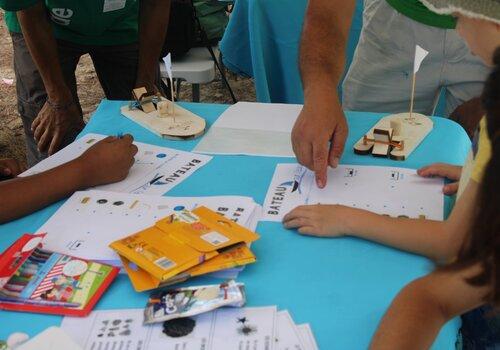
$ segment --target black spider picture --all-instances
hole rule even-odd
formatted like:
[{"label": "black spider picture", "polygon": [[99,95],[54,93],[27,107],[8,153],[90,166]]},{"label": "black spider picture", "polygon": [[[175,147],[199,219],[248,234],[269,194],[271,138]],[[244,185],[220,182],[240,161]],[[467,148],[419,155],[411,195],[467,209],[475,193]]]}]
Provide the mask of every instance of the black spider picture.
[{"label": "black spider picture", "polygon": [[252,325],[247,324],[248,320],[246,317],[241,317],[243,318],[237,318],[237,323],[241,323],[241,326],[237,328],[238,335],[239,334],[245,336],[250,336],[257,332],[257,327]]}]

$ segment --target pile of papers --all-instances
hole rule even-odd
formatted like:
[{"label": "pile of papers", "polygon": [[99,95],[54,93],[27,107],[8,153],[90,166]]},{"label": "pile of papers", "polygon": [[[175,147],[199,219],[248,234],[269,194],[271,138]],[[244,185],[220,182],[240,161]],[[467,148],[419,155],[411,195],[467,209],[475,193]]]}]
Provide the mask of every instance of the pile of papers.
[{"label": "pile of papers", "polygon": [[257,234],[205,207],[198,207],[191,211],[179,208],[172,214],[156,222],[155,225],[111,243],[110,247],[118,253],[125,269],[136,291],[148,290],[180,282],[192,277],[201,275],[235,266],[242,266],[257,261],[249,247],[250,244],[259,238]]},{"label": "pile of papers", "polygon": [[304,167],[297,164],[278,164],[269,188],[264,204],[263,220],[274,221],[281,221],[288,212],[301,205],[312,204],[339,204],[366,210],[393,217],[422,218],[433,220],[443,220],[444,212],[444,201],[442,190],[445,181],[441,178],[423,178],[417,175],[416,171],[411,169],[375,166],[341,165],[335,169],[328,169],[328,182],[325,188],[319,189],[315,183],[314,173]]},{"label": "pile of papers", "polygon": [[[169,197],[141,195],[94,190],[75,192],[37,232],[47,234],[44,240],[44,245],[46,249],[86,259],[96,260],[117,266],[122,266],[118,256],[109,246],[112,242],[151,226],[161,219],[170,215],[176,210],[183,209],[191,210],[199,206],[205,206],[254,232],[261,215],[261,207],[249,197],[229,196],[201,197]],[[222,278],[235,278],[235,270],[225,272]]]},{"label": "pile of papers", "polygon": [[314,350],[318,348],[309,324],[296,325],[287,310],[278,312],[275,306],[270,307],[224,308],[192,317],[168,321],[164,324],[143,325],[143,309],[137,309],[100,311],[94,311],[86,319],[64,318],[61,327],[74,341],[84,349],[114,349],[157,350],[191,349],[222,350],[226,349],[279,350],[291,349],[298,350]]}]

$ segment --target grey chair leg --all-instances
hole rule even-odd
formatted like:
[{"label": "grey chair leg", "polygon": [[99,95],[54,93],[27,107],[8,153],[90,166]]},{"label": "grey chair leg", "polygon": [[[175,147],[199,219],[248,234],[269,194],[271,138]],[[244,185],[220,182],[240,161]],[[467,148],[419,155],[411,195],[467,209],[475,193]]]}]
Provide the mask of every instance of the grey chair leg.
[{"label": "grey chair leg", "polygon": [[200,102],[200,84],[192,84],[192,101],[195,102]]}]

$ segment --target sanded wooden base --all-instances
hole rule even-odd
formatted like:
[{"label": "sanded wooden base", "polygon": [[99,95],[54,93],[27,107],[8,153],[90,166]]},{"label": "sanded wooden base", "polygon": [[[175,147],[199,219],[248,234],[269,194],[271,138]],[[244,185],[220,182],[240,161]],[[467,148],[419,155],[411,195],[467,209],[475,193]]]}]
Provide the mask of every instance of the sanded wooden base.
[{"label": "sanded wooden base", "polygon": [[[196,138],[204,134],[206,126],[206,120],[176,104],[175,107],[175,118],[173,115],[165,116],[159,116],[159,111],[155,110],[149,113],[142,112],[142,110],[125,106],[121,108],[121,113],[125,116],[156,134],[164,138],[178,140],[184,140]],[[162,98],[162,101],[169,101],[163,98]]]},{"label": "sanded wooden base", "polygon": [[[404,141],[404,149],[393,148],[388,155],[391,159],[398,160],[405,160],[433,129],[433,121],[428,117],[422,114],[412,113],[412,120],[409,113],[401,113],[387,116],[383,118],[372,127],[365,135],[368,139],[374,140],[374,129],[390,129],[397,125],[392,141]],[[363,136],[354,146],[354,153],[362,155],[372,154],[374,147],[374,141],[365,141]],[[380,156],[379,152],[375,152],[375,156]]]}]

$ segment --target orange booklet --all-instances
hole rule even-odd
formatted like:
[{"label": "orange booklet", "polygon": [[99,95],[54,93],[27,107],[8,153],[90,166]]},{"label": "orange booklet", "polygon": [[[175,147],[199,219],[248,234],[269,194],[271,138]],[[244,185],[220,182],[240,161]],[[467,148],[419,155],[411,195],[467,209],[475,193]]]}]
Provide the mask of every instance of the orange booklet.
[{"label": "orange booklet", "polygon": [[256,259],[254,255],[246,245],[242,244],[231,248],[213,258],[191,268],[167,280],[163,281],[157,279],[146,271],[140,268],[135,264],[122,257],[121,260],[135,290],[140,292],[167,286],[185,281],[189,278],[213,272],[254,263]]},{"label": "orange booklet", "polygon": [[205,207],[200,207],[190,211],[184,210],[171,215],[157,222],[154,226],[127,237],[111,243],[110,247],[116,251],[120,256],[136,290],[145,290],[155,288],[168,281],[169,284],[186,279],[191,276],[212,272],[221,269],[253,262],[255,258],[246,245],[258,239],[259,235],[216,213]]}]

